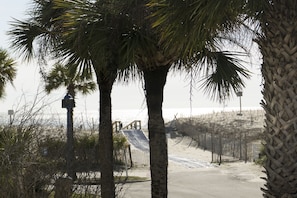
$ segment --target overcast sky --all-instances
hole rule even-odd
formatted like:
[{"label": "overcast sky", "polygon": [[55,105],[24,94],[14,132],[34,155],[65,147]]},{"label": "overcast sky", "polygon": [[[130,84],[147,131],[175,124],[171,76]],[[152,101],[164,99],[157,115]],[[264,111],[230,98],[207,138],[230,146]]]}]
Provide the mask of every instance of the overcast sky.
[{"label": "overcast sky", "polygon": [[[19,59],[17,54],[11,53],[11,55],[17,62],[18,73],[13,86],[8,85],[6,89],[6,97],[0,100],[0,112],[7,113],[7,109],[13,109],[21,103],[30,102],[36,94],[38,87],[40,91],[43,89],[38,70],[38,66],[35,62],[26,63]],[[190,108],[190,94],[189,79],[187,79],[185,75],[170,73],[165,87],[164,104],[164,108]],[[146,106],[141,82],[134,82],[124,86],[116,84],[113,89],[112,96],[112,100],[113,109],[138,109],[143,110]],[[27,10],[32,0],[6,0],[5,6],[0,6],[0,47],[9,50],[9,45],[7,33],[9,29],[9,23],[13,18],[20,19],[24,19]],[[259,57],[259,53],[255,50],[252,58],[252,62],[248,61],[245,66],[253,72],[252,78],[246,81],[246,87],[243,91],[242,104],[243,107],[260,107],[260,102],[262,97],[261,92],[261,82],[260,67],[261,61]],[[95,93],[88,96],[78,96],[76,103],[77,107],[76,108],[77,111],[93,111],[98,110],[99,95],[97,90]],[[223,104],[209,100],[208,96],[203,94],[203,91],[198,89],[199,85],[193,92],[192,101],[192,108],[202,108],[223,107]],[[64,96],[66,92],[64,88],[53,92],[48,97],[50,101],[56,101],[51,104],[54,111],[61,111],[61,100]],[[230,107],[239,107],[239,100],[235,95],[230,101],[226,101],[225,106]]]}]

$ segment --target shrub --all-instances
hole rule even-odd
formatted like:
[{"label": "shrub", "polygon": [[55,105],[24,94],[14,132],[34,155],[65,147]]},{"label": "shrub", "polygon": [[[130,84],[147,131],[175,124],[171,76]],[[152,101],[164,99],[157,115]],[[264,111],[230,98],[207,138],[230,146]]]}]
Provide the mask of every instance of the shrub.
[{"label": "shrub", "polygon": [[75,145],[76,165],[76,169],[79,171],[95,170],[97,169],[98,171],[99,163],[98,152],[99,148],[98,143],[98,135],[82,135],[84,136],[76,137],[75,140]]},{"label": "shrub", "polygon": [[22,126],[14,127],[6,126],[8,127],[0,127],[0,159],[1,163],[0,170],[0,179],[1,193],[0,197],[25,197],[23,198],[32,197],[42,197],[42,194],[46,194],[45,189],[45,185],[48,184],[50,177],[54,174],[52,169],[48,162],[42,160],[38,153],[36,146],[36,141],[34,141],[34,130],[35,128],[31,126],[29,127]]},{"label": "shrub", "polygon": [[259,154],[259,158],[254,162],[257,164],[261,166],[263,166],[265,163],[267,159],[267,157],[265,153],[265,149],[263,145],[262,146]]},{"label": "shrub", "polygon": [[[24,124],[17,126],[8,126],[0,127],[0,185],[1,187],[0,198],[8,197],[37,198],[48,197],[55,190],[52,187],[57,179],[65,173],[65,149],[66,141],[61,138],[40,135],[45,130],[42,126],[36,125],[25,126]],[[86,135],[75,138],[76,164],[76,171],[81,173],[78,180],[88,189],[87,187],[92,180],[97,180],[93,171],[99,168],[98,153],[98,135]],[[122,135],[114,134],[115,161],[119,164],[123,164],[125,151],[128,145],[127,139]],[[78,190],[84,190],[84,188],[79,188],[74,192],[78,193]],[[97,193],[101,190],[98,185]],[[87,192],[79,192],[79,194],[89,193]]]}]

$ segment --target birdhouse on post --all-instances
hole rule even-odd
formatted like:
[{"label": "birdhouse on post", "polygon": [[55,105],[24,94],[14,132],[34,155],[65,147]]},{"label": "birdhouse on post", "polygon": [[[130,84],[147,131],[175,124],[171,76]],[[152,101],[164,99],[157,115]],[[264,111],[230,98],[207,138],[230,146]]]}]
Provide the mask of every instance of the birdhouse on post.
[{"label": "birdhouse on post", "polygon": [[75,106],[75,102],[73,97],[72,97],[69,93],[65,95],[64,99],[62,99],[62,108],[68,108],[66,109],[74,108]]}]

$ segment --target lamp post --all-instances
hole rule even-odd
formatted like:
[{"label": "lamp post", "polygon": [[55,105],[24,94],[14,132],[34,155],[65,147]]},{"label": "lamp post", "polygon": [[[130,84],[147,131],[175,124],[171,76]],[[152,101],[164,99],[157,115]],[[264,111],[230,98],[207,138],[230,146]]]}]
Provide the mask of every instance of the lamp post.
[{"label": "lamp post", "polygon": [[74,146],[73,127],[73,109],[75,106],[75,102],[73,97],[68,93],[67,93],[62,101],[62,108],[66,108],[67,110],[67,134],[66,153],[66,169],[68,176],[72,178],[74,181],[77,177],[76,176],[76,173],[74,169],[74,158],[75,160],[74,151]]},{"label": "lamp post", "polygon": [[241,98],[243,94],[244,93],[240,90],[236,92],[237,97],[239,97],[240,107],[240,112],[236,115],[242,116],[242,107]]}]

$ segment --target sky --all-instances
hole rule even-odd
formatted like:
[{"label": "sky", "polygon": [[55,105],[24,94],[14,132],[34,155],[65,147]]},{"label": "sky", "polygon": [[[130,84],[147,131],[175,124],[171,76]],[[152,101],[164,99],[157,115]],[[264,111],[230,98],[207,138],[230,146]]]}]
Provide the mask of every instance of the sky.
[{"label": "sky", "polygon": [[[17,76],[14,82],[14,86],[8,85],[6,88],[6,96],[0,100],[0,113],[6,113],[10,109],[16,109],[25,104],[32,103],[36,98],[45,98],[46,103],[53,112],[65,112],[61,107],[61,101],[66,93],[65,89],[54,90],[50,95],[45,96],[43,92],[36,97],[38,92],[42,92],[43,86],[40,79],[37,61],[25,62],[20,58],[20,54],[15,53],[9,48],[10,44],[7,32],[10,28],[9,24],[14,18],[22,20],[27,17],[26,12],[30,6],[31,0],[8,0],[5,5],[0,7],[0,47],[9,51],[11,57],[17,61]],[[168,76],[164,92],[164,96],[163,109],[175,109],[179,108],[183,109],[196,108],[239,108],[239,98],[235,95],[223,104],[210,100],[208,95],[204,94],[203,90],[199,89],[198,83],[192,93],[190,93],[189,78],[184,74],[170,72]],[[146,106],[142,82],[138,81],[124,85],[116,82],[112,92],[112,109],[117,110],[132,109],[140,111],[144,111]],[[260,69],[261,59],[256,46],[253,50],[252,57],[245,62],[244,66],[253,73],[251,78],[245,81],[246,86],[243,90],[243,95],[241,99],[243,108],[260,107],[260,103],[262,98],[261,89],[262,79]],[[75,111],[82,112],[98,111],[99,105],[99,92],[95,91],[94,93],[87,96],[78,95],[76,102],[76,106]]]}]

